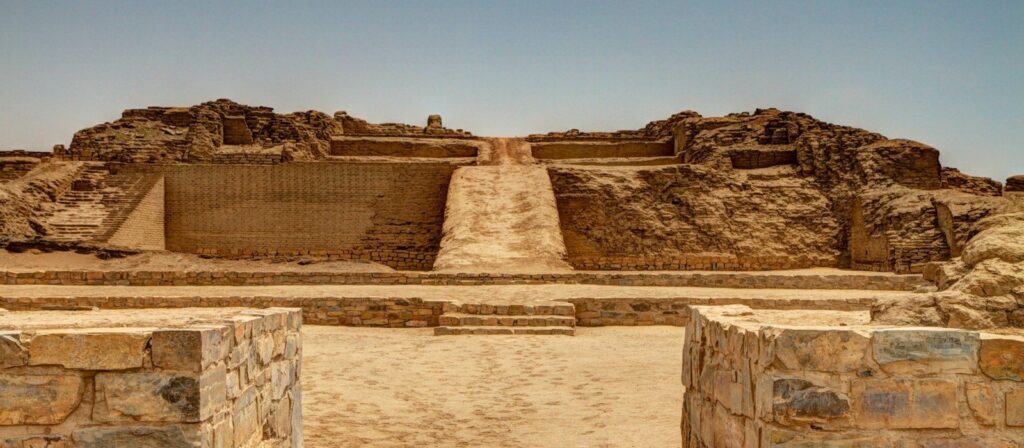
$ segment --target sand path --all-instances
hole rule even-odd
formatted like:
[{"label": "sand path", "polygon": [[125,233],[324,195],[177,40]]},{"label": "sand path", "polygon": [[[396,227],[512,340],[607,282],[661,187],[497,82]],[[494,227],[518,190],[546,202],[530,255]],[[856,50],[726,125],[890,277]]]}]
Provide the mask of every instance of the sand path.
[{"label": "sand path", "polygon": [[302,375],[305,445],[310,448],[361,447],[675,447],[680,445],[682,328],[667,327],[579,329],[576,337],[546,336],[474,336],[432,337],[430,330],[400,331],[356,328],[306,326],[303,331],[304,358]]},{"label": "sand path", "polygon": [[494,273],[527,272],[539,273],[571,271],[559,224],[559,215],[550,179],[545,168],[533,164],[528,143],[520,139],[497,138],[491,140],[491,151],[483,166],[460,167],[454,172],[449,188],[442,239],[433,269],[445,272],[487,272]]}]

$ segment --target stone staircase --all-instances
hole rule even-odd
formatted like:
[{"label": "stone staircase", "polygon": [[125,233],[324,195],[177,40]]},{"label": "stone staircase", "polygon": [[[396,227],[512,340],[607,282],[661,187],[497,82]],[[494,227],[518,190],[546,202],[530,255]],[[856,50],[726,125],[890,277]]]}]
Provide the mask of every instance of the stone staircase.
[{"label": "stone staircase", "polygon": [[88,164],[73,182],[70,190],[61,195],[52,208],[44,217],[51,230],[50,240],[61,242],[105,242],[113,235],[142,199],[158,180],[156,176],[130,172],[124,173],[113,171],[105,164]]},{"label": "stone staircase", "polygon": [[575,335],[576,323],[574,304],[560,302],[552,302],[543,304],[517,305],[467,304],[446,306],[446,312],[439,317],[439,326],[435,327],[434,335]]}]

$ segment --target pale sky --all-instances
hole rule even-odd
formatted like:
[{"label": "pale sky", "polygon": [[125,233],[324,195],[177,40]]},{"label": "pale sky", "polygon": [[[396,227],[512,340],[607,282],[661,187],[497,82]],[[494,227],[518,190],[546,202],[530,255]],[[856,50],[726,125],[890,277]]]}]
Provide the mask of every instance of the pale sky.
[{"label": "pale sky", "polygon": [[0,148],[50,149],[54,143],[69,143],[75,130],[118,118],[122,109],[156,105],[188,105],[223,97],[284,112],[313,109],[331,113],[339,109],[372,121],[396,121],[423,124],[428,114],[442,113],[446,125],[484,135],[520,135],[566,129],[609,130],[636,128],[688,108],[708,116],[771,107],[805,112],[823,120],[865,128],[891,137],[916,139],[941,149],[943,164],[1001,180],[1024,169],[1024,1],[778,1],[764,2],[526,1],[405,1],[257,2],[123,1],[64,2],[0,0]]}]

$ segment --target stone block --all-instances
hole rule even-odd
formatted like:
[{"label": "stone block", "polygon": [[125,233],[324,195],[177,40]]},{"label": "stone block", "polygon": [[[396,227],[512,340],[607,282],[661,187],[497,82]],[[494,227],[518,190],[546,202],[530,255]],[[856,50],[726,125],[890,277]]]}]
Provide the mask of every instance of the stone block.
[{"label": "stone block", "polygon": [[836,434],[804,431],[799,432],[771,427],[762,430],[763,440],[762,447],[781,448],[892,448],[892,442],[881,436],[873,434],[847,433],[840,433]]},{"label": "stone block", "polygon": [[968,406],[972,412],[976,420],[983,425],[989,426],[996,424],[995,395],[991,386],[985,383],[966,383],[964,386]]},{"label": "stone block", "polygon": [[31,435],[21,437],[0,439],[0,448],[74,448],[71,441],[67,437],[56,435]]},{"label": "stone block", "polygon": [[198,372],[202,371],[223,357],[222,348],[225,343],[220,330],[215,328],[206,328],[202,329],[172,329],[153,331],[151,344],[153,361],[153,366],[165,369]]},{"label": "stone block", "polygon": [[150,448],[195,447],[200,446],[201,433],[199,425],[173,425],[175,426],[147,427],[89,428],[75,431],[73,437],[77,448]]},{"label": "stone block", "polygon": [[938,329],[892,329],[873,332],[872,345],[873,356],[884,372],[895,374],[976,373],[980,341],[978,333]]},{"label": "stone block", "polygon": [[96,370],[119,370],[143,367],[148,356],[146,348],[150,338],[148,333],[140,331],[127,331],[105,330],[101,332],[94,332],[69,330],[65,331],[35,334],[29,342],[29,365],[58,365],[71,369]]},{"label": "stone block", "polygon": [[849,398],[837,391],[800,379],[775,379],[772,385],[772,412],[776,421],[787,424],[805,422],[827,422],[847,418],[851,412]]},{"label": "stone block", "polygon": [[871,339],[862,334],[847,330],[784,329],[775,338],[775,358],[786,368],[792,370],[811,370],[843,373],[858,370],[863,364],[865,355]]},{"label": "stone block", "polygon": [[129,421],[162,422],[198,422],[206,420],[226,405],[226,371],[222,365],[200,375],[178,372],[100,373],[96,375],[96,401],[93,412],[93,419],[106,422]]},{"label": "stone block", "polygon": [[1005,397],[1006,415],[1006,424],[1009,426],[1020,427],[1024,427],[1024,388],[1019,388],[1007,392]]},{"label": "stone block", "polygon": [[922,380],[895,379],[891,380],[853,380],[850,391],[854,402],[854,421],[857,426],[872,429],[880,428],[897,429],[950,429],[959,427],[959,418],[957,394],[957,384],[951,381],[937,380]]},{"label": "stone block", "polygon": [[986,375],[994,379],[1020,381],[1024,381],[1024,338],[1001,338],[986,338],[981,341],[979,365]]},{"label": "stone block", "polygon": [[243,446],[247,446],[253,438],[260,434],[261,429],[259,421],[259,412],[257,404],[257,400],[258,392],[255,387],[250,387],[233,403],[232,410],[232,418],[234,446],[238,447]]},{"label": "stone block", "polygon": [[27,350],[21,342],[21,337],[20,333],[14,332],[0,332],[0,369],[11,367],[25,366],[28,356]]},{"label": "stone block", "polygon": [[61,423],[81,404],[84,387],[84,381],[80,376],[67,374],[41,375],[11,374],[0,374],[0,426],[13,425],[49,425]]}]

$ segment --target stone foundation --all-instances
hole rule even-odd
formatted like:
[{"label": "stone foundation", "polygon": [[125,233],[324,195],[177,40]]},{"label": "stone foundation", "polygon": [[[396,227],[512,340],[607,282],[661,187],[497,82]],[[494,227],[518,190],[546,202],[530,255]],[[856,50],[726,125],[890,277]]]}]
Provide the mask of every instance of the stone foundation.
[{"label": "stone foundation", "polygon": [[936,328],[892,328],[866,325],[868,318],[864,312],[810,311],[755,311],[743,306],[695,307],[685,337],[682,380],[685,387],[682,427],[683,447],[1016,447],[1024,437],[1024,337]]},{"label": "stone foundation", "polygon": [[0,321],[0,448],[201,447],[302,446],[300,373],[301,367],[300,327],[303,320],[297,309],[246,310],[242,309],[188,310],[45,312],[8,312]]},{"label": "stone foundation", "polygon": [[835,270],[820,273],[814,272],[698,272],[626,273],[578,272],[558,274],[486,274],[418,272],[359,273],[351,272],[267,272],[206,271],[0,271],[0,284],[15,285],[107,285],[130,286],[178,286],[185,285],[208,286],[341,284],[346,285],[372,284],[377,285],[498,285],[521,284],[578,284],[632,286],[668,286],[691,287],[812,289],[844,289],[912,291],[928,284],[920,275],[904,275],[860,273]]}]

